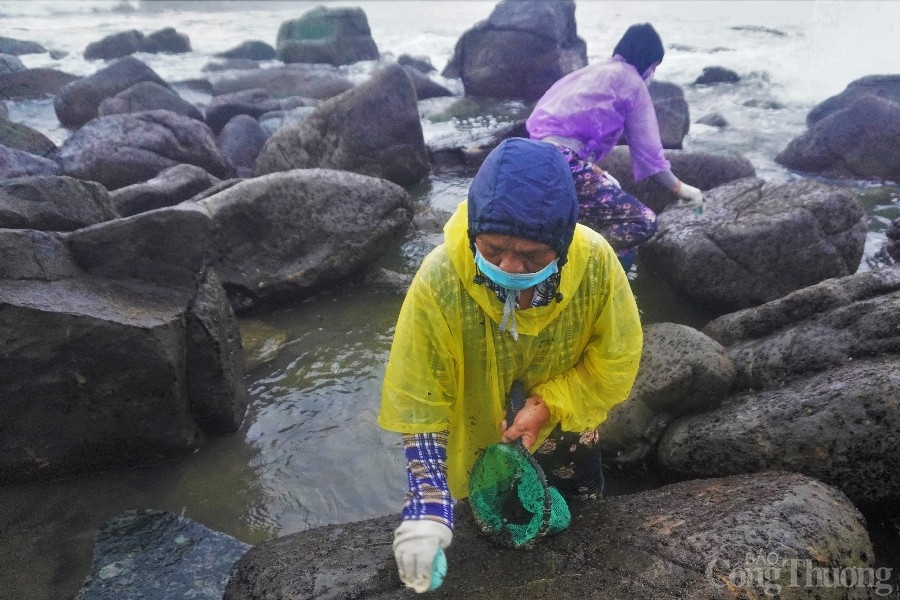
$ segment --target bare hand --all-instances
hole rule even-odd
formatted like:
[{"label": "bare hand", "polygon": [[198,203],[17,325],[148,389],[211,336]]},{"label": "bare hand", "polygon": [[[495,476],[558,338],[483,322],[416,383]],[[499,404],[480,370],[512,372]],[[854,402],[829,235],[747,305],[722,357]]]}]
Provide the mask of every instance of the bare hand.
[{"label": "bare hand", "polygon": [[509,426],[504,418],[501,427],[502,442],[509,442],[521,438],[523,445],[529,449],[536,441],[541,428],[550,416],[550,412],[541,396],[533,395],[528,398],[523,407],[516,416],[514,422]]}]

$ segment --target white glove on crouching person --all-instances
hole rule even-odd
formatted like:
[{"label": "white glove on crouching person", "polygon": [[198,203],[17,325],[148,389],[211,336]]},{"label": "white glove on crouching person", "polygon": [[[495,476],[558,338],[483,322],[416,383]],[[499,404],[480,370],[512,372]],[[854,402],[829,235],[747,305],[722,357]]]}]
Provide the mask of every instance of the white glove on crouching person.
[{"label": "white glove on crouching person", "polygon": [[673,189],[672,191],[689,206],[703,206],[704,200],[701,190],[697,188],[679,181]]},{"label": "white glove on crouching person", "polygon": [[406,520],[395,530],[393,547],[401,581],[408,587],[420,593],[436,589],[436,585],[432,587],[433,583],[439,584],[443,579],[443,574],[438,574],[440,581],[432,582],[432,573],[439,551],[450,546],[453,535],[452,531],[445,525],[436,521],[424,520]]},{"label": "white glove on crouching person", "polygon": [[402,524],[395,530],[393,547],[401,582],[419,593],[433,590],[440,586],[446,573],[446,558],[442,551],[452,543],[454,518],[454,502],[449,490],[446,475],[447,442],[448,432],[403,434],[404,453],[407,460],[407,475],[409,488],[402,512]]}]

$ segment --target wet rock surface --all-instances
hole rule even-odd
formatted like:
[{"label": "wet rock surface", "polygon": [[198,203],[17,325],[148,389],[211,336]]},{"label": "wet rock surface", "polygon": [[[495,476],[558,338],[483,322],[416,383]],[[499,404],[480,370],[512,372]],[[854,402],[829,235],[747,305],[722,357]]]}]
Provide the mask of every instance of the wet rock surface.
[{"label": "wet rock surface", "polygon": [[323,63],[337,66],[350,64],[364,60],[376,60],[379,55],[377,46],[372,36],[366,15],[361,7],[335,7],[318,6],[306,12],[298,19],[283,22],[278,29],[276,41],[277,57],[285,63]]},{"label": "wet rock surface", "polygon": [[321,104],[303,120],[280,128],[269,139],[257,158],[255,174],[261,175],[293,169],[323,168],[344,170],[385,179],[401,185],[416,183],[426,176],[430,167],[417,106],[417,100],[412,82],[401,65],[393,63],[374,74],[370,80],[339,96]]},{"label": "wet rock surface", "polygon": [[145,81],[136,84],[112,97],[104,99],[98,107],[98,115],[103,116],[113,114],[129,113],[160,109],[171,111],[200,121],[204,120],[200,110],[193,104],[184,100],[172,89],[151,81]]},{"label": "wet rock surface", "polygon": [[46,68],[36,68],[8,73],[0,74],[0,99],[36,99],[41,98],[46,94],[56,95],[67,85],[79,79],[77,76],[54,69]]},{"label": "wet rock surface", "polygon": [[900,161],[894,151],[896,138],[900,129],[900,75],[871,75],[851,82],[844,91],[823,101],[811,110],[807,116],[807,131],[790,141],[786,148],[775,157],[776,162],[794,170],[836,178],[888,180],[896,181],[900,176]]},{"label": "wet rock surface", "polygon": [[189,598],[199,600],[219,600],[223,593],[228,572],[233,564],[250,546],[222,533],[213,531],[187,518],[160,511],[130,511],[110,520],[102,527],[97,536],[92,571],[74,600],[133,600],[153,598]]},{"label": "wet rock surface", "polygon": [[681,418],[670,426],[659,443],[658,455],[661,467],[682,477],[702,477],[772,470],[786,470],[807,474],[841,489],[858,506],[868,508],[896,507],[900,501],[900,480],[895,467],[900,463],[900,357],[858,359],[849,364],[788,382],[777,388],[735,394],[721,407],[698,415]]},{"label": "wet rock surface", "polygon": [[[447,551],[448,573],[441,588],[430,594],[433,598],[516,599],[524,597],[569,599],[582,598],[703,598],[760,597],[777,586],[782,598],[868,598],[872,588],[805,587],[806,576],[814,577],[825,567],[863,569],[872,566],[873,550],[861,515],[839,491],[802,475],[775,472],[680,483],[637,494],[572,506],[573,520],[568,530],[541,540],[529,552],[494,546],[480,533],[465,502],[458,505],[454,542]],[[223,595],[224,600],[408,598],[412,593],[399,582],[391,542],[399,516],[393,515],[351,524],[328,526],[286,536],[251,548],[235,565]],[[761,566],[746,560],[761,553],[774,555],[783,566],[749,582],[747,575]]]},{"label": "wet rock surface", "polygon": [[731,388],[736,372],[735,366],[722,345],[698,331],[686,326],[672,323],[656,323],[644,326],[644,342],[639,370],[634,386],[627,399],[613,408],[599,430],[604,463],[620,466],[643,464],[670,423],[683,414],[705,412],[718,406]]},{"label": "wet rock surface", "polygon": [[467,96],[500,99],[537,100],[562,76],[588,64],[585,41],[577,36],[574,2],[566,1],[548,3],[532,0],[515,2],[499,2],[488,18],[465,32],[457,42],[453,55],[441,75],[461,79]]},{"label": "wet rock surface", "polygon": [[859,358],[900,354],[900,267],[894,266],[829,280],[797,291],[782,298],[758,307],[724,315],[710,322],[703,328],[703,332],[724,345],[737,368],[735,389],[776,387],[796,376],[848,364]]},{"label": "wet rock surface", "polygon": [[247,397],[243,382],[243,355],[234,315],[215,274],[209,269],[210,219],[194,209],[164,209],[126,219],[115,219],[61,234],[24,229],[0,229],[0,246],[6,259],[0,269],[0,335],[6,342],[0,349],[0,396],[9,400],[0,406],[3,437],[7,442],[0,451],[0,482],[43,480],[160,462],[196,449],[207,435],[236,431],[246,411]]},{"label": "wet rock surface", "polygon": [[56,161],[21,150],[0,145],[0,179],[6,179],[33,176],[59,174],[61,170],[60,166]]},{"label": "wet rock surface", "polygon": [[189,199],[217,184],[220,180],[199,167],[187,164],[180,164],[162,171],[150,180],[117,189],[110,194],[110,198],[117,212],[124,217],[176,204]]},{"label": "wet rock surface", "polygon": [[110,115],[96,118],[69,137],[59,149],[57,156],[64,173],[77,178],[96,181],[113,190],[149,180],[165,170],[180,164],[194,165],[221,179],[231,178],[235,173],[218,148],[213,132],[205,123],[167,110],[151,110],[142,112]]},{"label": "wet rock surface", "polygon": [[34,176],[0,180],[0,228],[21,229],[31,229],[43,231],[70,231],[119,217],[106,189],[94,182],[87,182],[64,176]]},{"label": "wet rock surface", "polygon": [[867,228],[865,213],[853,194],[841,188],[808,181],[777,185],[755,178],[746,178],[716,188],[708,193],[702,215],[684,207],[674,207],[659,214],[657,234],[640,249],[640,256],[677,290],[692,302],[721,314],[762,304],[829,278],[845,276],[856,272],[863,254]]},{"label": "wet rock surface", "polygon": [[77,79],[61,88],[54,98],[54,109],[61,125],[71,128],[78,128],[99,115],[99,106],[104,99],[116,95],[141,82],[152,82],[165,87],[169,86],[153,69],[134,57],[128,56],[110,63],[89,76]]},{"label": "wet rock surface", "polygon": [[297,169],[245,180],[197,202],[198,208],[209,215],[214,225],[213,246],[217,256],[216,267],[235,310],[244,311],[288,300],[297,301],[305,299],[333,284],[361,271],[384,252],[385,242],[404,230],[411,222],[413,209],[409,195],[402,187],[385,180],[343,171],[320,169]]},{"label": "wet rock surface", "polygon": [[275,98],[284,98],[294,96],[322,100],[334,97],[354,87],[354,84],[335,67],[323,65],[290,64],[264,69],[230,71],[210,74],[209,81],[214,95],[218,95],[251,89],[260,88],[267,89]]}]

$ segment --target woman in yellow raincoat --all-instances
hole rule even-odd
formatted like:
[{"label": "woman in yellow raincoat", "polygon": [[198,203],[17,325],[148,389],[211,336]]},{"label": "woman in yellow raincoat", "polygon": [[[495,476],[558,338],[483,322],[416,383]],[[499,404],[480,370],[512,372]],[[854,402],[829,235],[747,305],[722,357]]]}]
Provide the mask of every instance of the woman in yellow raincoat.
[{"label": "woman in yellow raincoat", "polygon": [[[613,249],[598,233],[577,223],[579,208],[568,163],[553,144],[513,137],[492,150],[473,180],[468,195],[445,226],[443,242],[424,259],[407,294],[398,319],[384,381],[379,423],[385,429],[403,433],[409,488],[394,546],[402,581],[417,591],[428,590],[434,556],[452,542],[453,500],[468,497],[469,473],[479,452],[493,443],[521,438],[547,472],[548,481],[566,495],[597,496],[602,485],[595,430],[615,404],[625,400],[633,384],[640,360],[642,335],[638,312],[628,281]],[[523,381],[530,397],[512,424],[504,424],[505,396],[516,378]]]}]

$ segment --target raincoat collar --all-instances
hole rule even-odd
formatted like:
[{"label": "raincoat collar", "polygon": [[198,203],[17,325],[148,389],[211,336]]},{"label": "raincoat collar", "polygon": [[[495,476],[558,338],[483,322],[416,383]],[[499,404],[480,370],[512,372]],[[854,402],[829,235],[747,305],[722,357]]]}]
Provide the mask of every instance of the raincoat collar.
[{"label": "raincoat collar", "polygon": [[[498,327],[502,320],[504,305],[498,298],[495,292],[483,284],[475,283],[476,269],[474,257],[469,244],[467,217],[468,213],[468,201],[462,201],[444,227],[444,246],[465,291],[470,296]],[[519,335],[536,336],[559,315],[573,298],[584,275],[589,256],[589,245],[583,226],[579,224],[575,229],[574,235],[568,251],[568,260],[564,269],[560,271],[559,291],[562,295],[562,299],[552,301],[548,306],[534,307],[525,310],[515,309],[516,329]]]}]

